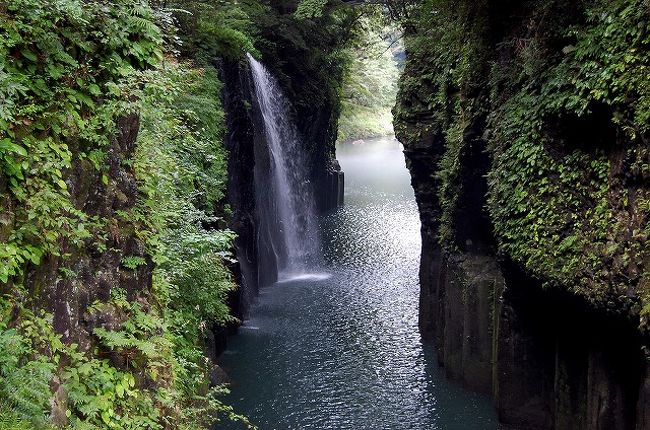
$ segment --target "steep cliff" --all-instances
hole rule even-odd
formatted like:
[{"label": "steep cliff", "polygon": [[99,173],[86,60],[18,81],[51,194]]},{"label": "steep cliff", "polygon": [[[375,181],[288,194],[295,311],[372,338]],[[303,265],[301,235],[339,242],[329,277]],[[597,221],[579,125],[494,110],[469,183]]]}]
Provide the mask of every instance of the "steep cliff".
[{"label": "steep cliff", "polygon": [[423,252],[421,271],[421,328],[426,337],[434,339],[440,361],[449,375],[476,389],[492,393],[502,421],[520,428],[593,429],[640,429],[648,427],[647,361],[649,280],[650,162],[648,119],[649,14],[647,2],[622,0],[614,2],[512,1],[424,2],[415,6],[405,24],[407,61],[395,111],[397,136],[403,142],[422,218]]},{"label": "steep cliff", "polygon": [[250,2],[148,2],[121,0],[108,4],[70,0],[47,2],[20,0],[0,3],[0,188],[0,422],[26,428],[70,425],[74,428],[161,429],[210,427],[224,415],[244,422],[217,398],[221,392],[210,385],[221,380],[212,359],[222,350],[226,333],[260,286],[273,281],[274,270],[258,270],[260,259],[273,260],[260,233],[261,216],[255,201],[255,187],[263,192],[264,182],[256,175],[255,148],[265,144],[264,135],[251,110],[251,91],[245,57],[247,50],[271,63],[292,103],[292,114],[308,150],[311,179],[319,189],[319,206],[323,211],[340,203],[343,176],[333,156],[343,59],[337,57],[347,27],[355,22],[350,14],[297,14],[298,1]]},{"label": "steep cliff", "polygon": [[[267,186],[266,170],[259,165],[261,154],[265,154],[266,137],[261,119],[254,111],[250,72],[248,64],[244,62],[229,62],[222,65],[222,76],[226,84],[224,99],[229,131],[226,142],[229,153],[229,199],[233,212],[232,228],[237,233],[236,246],[238,259],[242,272],[242,283],[241,296],[237,305],[240,313],[244,313],[261,287],[268,285],[276,280],[277,272],[276,256],[273,247],[274,238],[269,236],[271,230],[267,224],[271,219],[258,209],[260,202],[256,201],[256,189],[263,194]],[[299,121],[299,131],[304,140],[312,149],[309,153],[312,158],[309,163],[315,188],[319,190],[319,209],[325,211],[334,208],[342,202],[343,175],[334,157],[335,126],[331,124],[335,107],[332,101],[327,101],[321,106],[311,104],[308,112],[297,111],[294,118],[302,118],[303,114],[315,121],[311,122]],[[313,124],[322,124],[325,120],[326,126],[317,129]]]},{"label": "steep cliff", "polygon": [[296,17],[297,1],[271,1],[270,7],[254,14],[259,41],[256,45],[262,61],[279,81],[287,99],[291,101],[293,118],[309,155],[308,163],[310,167],[315,189],[319,190],[317,197],[320,210],[325,211],[337,206],[342,195],[342,177],[339,173],[340,169],[335,159],[335,146],[340,108],[340,93],[346,61],[341,55],[341,51],[353,36],[350,32],[355,23],[350,12],[329,11],[311,19]]}]

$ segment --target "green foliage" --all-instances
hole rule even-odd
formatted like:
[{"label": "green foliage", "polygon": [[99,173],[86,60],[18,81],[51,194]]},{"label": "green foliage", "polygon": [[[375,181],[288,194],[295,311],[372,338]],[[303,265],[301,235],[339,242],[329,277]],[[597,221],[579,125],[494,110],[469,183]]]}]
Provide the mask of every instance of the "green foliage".
[{"label": "green foliage", "polygon": [[[599,1],[580,5],[549,1],[539,2],[527,12],[526,25],[502,28],[513,23],[484,20],[493,13],[488,3],[430,0],[413,9],[407,21],[407,64],[395,112],[397,133],[407,147],[421,141],[434,141],[432,152],[439,162],[434,183],[438,197],[434,208],[441,245],[448,250],[456,250],[457,214],[463,195],[465,157],[471,145],[487,141],[492,163],[489,167],[487,208],[501,254],[512,260],[545,285],[567,289],[597,302],[631,295],[631,304],[642,302],[647,310],[650,291],[647,238],[650,213],[647,208],[648,184],[649,88],[645,79],[650,65],[647,2],[640,0]],[[503,39],[494,41],[494,34],[502,34]]]},{"label": "green foliage", "polygon": [[60,254],[60,241],[64,240],[78,246],[91,236],[92,228],[100,220],[83,212],[72,201],[65,174],[73,165],[84,160],[97,161],[96,155],[107,149],[109,134],[114,131],[114,118],[128,110],[128,94],[123,94],[124,83],[135,71],[157,62],[161,57],[159,29],[152,23],[152,12],[145,4],[135,0],[122,0],[112,7],[106,7],[102,3],[71,0],[51,3],[32,0],[6,1],[0,8],[0,27],[4,35],[0,44],[0,100],[0,144],[3,149],[0,158],[4,192],[8,192],[12,202],[6,209],[5,221],[13,226],[8,239],[0,244],[0,282],[6,283],[10,278],[19,279],[27,263],[39,264],[45,254]]},{"label": "green foliage", "polygon": [[[176,382],[175,389],[166,393],[165,400],[169,407],[187,402],[192,406],[183,410],[180,422],[208,427],[221,416],[247,423],[246,419],[237,415],[215,397],[216,391],[208,391],[206,384],[210,364],[200,348],[206,327],[232,322],[226,302],[228,293],[236,288],[226,264],[232,258],[230,252],[234,234],[228,230],[217,228],[225,223],[222,217],[227,215],[223,203],[227,175],[226,156],[223,146],[224,116],[220,103],[221,85],[213,68],[193,69],[190,64],[170,62],[146,78],[141,115],[142,126],[135,159],[136,174],[140,181],[143,198],[132,215],[148,225],[146,240],[156,265],[153,278],[153,289],[162,309],[161,317],[165,323],[156,330],[166,334],[164,338],[156,337],[155,333],[127,325],[121,333],[94,331],[111,348],[130,352],[135,360],[169,363]],[[155,353],[170,348],[173,360],[160,360]],[[153,369],[150,378],[155,379],[165,369]],[[137,321],[139,312],[137,307],[131,310]],[[139,324],[151,330],[151,324]]]},{"label": "green foliage", "polygon": [[[211,364],[202,352],[205,327],[232,322],[225,298],[234,287],[228,267],[234,234],[225,228],[228,211],[223,202],[226,182],[226,154],[223,146],[224,114],[220,104],[221,86],[214,68],[199,69],[168,56],[162,62],[162,46],[176,38],[168,9],[154,11],[144,1],[122,0],[108,4],[71,0],[40,2],[11,1],[0,5],[0,29],[8,36],[0,41],[0,201],[0,283],[9,296],[0,300],[0,419],[10,428],[45,426],[51,408],[62,408],[74,429],[207,429],[223,417],[248,423],[219,400],[225,389],[209,389],[207,382]],[[28,291],[23,284],[24,273],[48,258],[57,257],[59,282],[80,282],[77,266],[64,267],[65,261],[90,253],[117,255],[122,275],[137,277],[155,262],[153,291],[146,290],[147,278],[138,292],[124,290],[114,284],[110,301],[94,303],[85,310],[92,332],[69,334],[83,342],[65,344],[52,327],[52,317],[38,310],[43,304],[42,290]],[[196,14],[200,19],[184,37],[194,42],[209,41],[214,45],[201,47],[200,59],[234,55],[253,48],[245,35],[246,18],[233,12],[206,4],[207,9],[222,15]],[[136,111],[140,114],[141,126],[133,160],[111,147],[118,131],[116,120]],[[135,206],[127,205],[101,216],[83,200],[85,189],[96,194],[138,199]],[[146,252],[119,256],[123,249],[108,248],[109,236],[114,247],[122,238],[146,244]],[[124,196],[116,183],[135,171],[140,195]],[[64,397],[54,399],[50,388],[60,385]],[[115,171],[115,155],[118,159],[122,171]]]},{"label": "green foliage", "polygon": [[69,413],[74,416],[72,423],[76,426],[84,422],[100,428],[105,426],[109,428],[121,429],[159,429],[163,427],[158,422],[160,415],[159,411],[155,408],[151,397],[141,389],[136,388],[136,383],[132,373],[119,371],[106,360],[87,357],[83,354],[74,352],[69,355],[73,364],[63,373],[64,385],[69,397]]},{"label": "green foliage", "polygon": [[406,144],[423,140],[433,140],[435,147],[432,152],[439,154],[434,179],[438,199],[435,206],[436,222],[440,224],[437,232],[441,247],[448,250],[458,250],[456,231],[456,212],[464,191],[462,172],[463,158],[468,146],[464,135],[470,126],[473,118],[484,115],[479,103],[463,94],[471,94],[476,98],[487,83],[483,65],[486,61],[487,49],[481,39],[487,30],[477,4],[466,2],[428,1],[414,10],[411,17],[404,24],[408,31],[405,36],[405,48],[407,52],[407,60],[399,88],[398,101],[394,109],[396,136]]},{"label": "green foliage", "polygon": [[53,427],[46,424],[36,424],[25,418],[19,414],[12,408],[0,404],[0,430],[53,430]]},{"label": "green foliage", "polygon": [[391,49],[391,42],[396,37],[395,32],[387,28],[382,33],[375,29],[382,26],[377,17],[363,19],[357,31],[361,34],[354,42],[354,46],[349,48],[350,61],[345,76],[342,91],[342,104],[341,115],[339,119],[338,138],[343,141],[347,140],[388,135],[392,134],[392,117],[391,110],[395,102],[399,73],[398,66]]},{"label": "green foliage", "polygon": [[[465,143],[463,133],[468,124],[455,122],[445,132],[445,151],[440,161],[438,176],[440,182],[439,197],[441,210],[439,236],[440,243],[448,250],[452,250],[456,249],[456,209],[459,205],[460,193],[462,189],[461,167],[462,159],[462,152],[465,148]],[[456,121],[462,121],[462,117],[457,113]],[[457,102],[456,110],[460,112],[460,102]]]},{"label": "green foliage", "polygon": [[[647,238],[641,231],[650,219],[650,213],[630,202],[614,171],[625,167],[632,157],[615,167],[608,146],[598,146],[598,136],[581,127],[582,138],[594,139],[577,148],[567,148],[559,158],[549,151],[557,137],[548,131],[549,121],[575,117],[573,127],[579,127],[580,121],[592,122],[591,127],[603,127],[601,121],[609,121],[631,152],[637,154],[647,134],[650,92],[641,77],[650,64],[647,53],[650,48],[650,39],[644,29],[648,23],[647,7],[640,1],[603,2],[597,2],[586,10],[587,24],[573,26],[567,33],[576,41],[562,49],[562,56],[541,71],[535,66],[535,81],[542,85],[529,84],[510,98],[494,115],[494,169],[490,176],[490,209],[502,248],[534,273],[552,284],[569,285],[588,297],[601,297],[612,289],[623,291],[638,283],[643,269],[642,262],[649,249],[643,245]],[[645,174],[630,172],[642,181]],[[499,82],[503,75],[495,74],[492,80]],[[637,195],[647,194],[648,190],[640,188]],[[629,229],[638,229],[639,233],[628,235]],[[522,62],[530,62],[528,55],[522,58]],[[595,116],[604,111],[609,117]]]},{"label": "green foliage", "polygon": [[190,1],[170,1],[168,5],[172,8],[177,8],[175,16],[180,28],[180,36],[182,41],[181,50],[187,53],[192,57],[206,63],[210,62],[217,57],[221,57],[233,60],[243,57],[246,52],[257,54],[252,37],[253,32],[253,23],[249,16],[248,9],[258,3],[256,1],[243,3],[232,0],[223,0],[216,2],[201,0],[194,0]]},{"label": "green foliage", "polygon": [[63,344],[51,328],[52,316],[41,312],[37,315],[25,309],[19,311],[21,317],[18,324],[9,325],[16,310],[6,297],[0,297],[0,382],[0,428],[16,429],[29,428],[46,428],[47,418],[50,407],[50,383],[58,367],[58,354],[63,348]]},{"label": "green foliage", "polygon": [[36,423],[43,423],[49,406],[49,383],[53,375],[55,365],[43,357],[38,355],[29,339],[21,334],[15,329],[9,329],[0,323],[0,378],[3,382],[0,386],[0,405],[11,408],[13,416],[32,419]]},{"label": "green foliage", "polygon": [[[296,4],[226,1],[167,2],[154,10],[145,0],[119,0],[112,2],[72,0],[49,1],[10,0],[0,5],[0,224],[0,290],[9,294],[0,300],[3,318],[0,327],[0,391],[0,418],[14,427],[39,426],[48,420],[48,413],[78,429],[206,429],[223,418],[248,422],[219,400],[224,388],[210,389],[207,380],[212,365],[201,350],[206,329],[234,321],[225,302],[235,286],[228,268],[234,234],[227,229],[229,211],[224,201],[228,157],[223,146],[224,113],[220,103],[222,85],[213,66],[218,59],[237,60],[247,51],[272,61],[291,96],[298,94],[296,106],[316,116],[325,108],[332,110],[330,124],[334,124],[345,57],[341,51],[351,36],[356,17],[348,10],[329,5],[301,20],[294,13]],[[70,292],[69,305],[75,315],[85,319],[63,338],[52,329],[52,316],[43,312],[54,286]],[[95,300],[110,288],[112,297],[81,309],[89,299]],[[137,117],[141,125],[135,145],[131,139]],[[178,60],[176,49],[194,61]]]},{"label": "green foliage", "polygon": [[142,192],[146,197],[138,209],[147,216],[152,231],[158,231],[159,235],[148,239],[160,269],[156,274],[161,286],[159,293],[173,308],[186,310],[211,323],[227,321],[228,310],[225,304],[226,294],[235,287],[222,261],[230,257],[229,250],[234,236],[232,232],[211,227],[224,222],[210,213],[214,213],[223,199],[227,172],[225,153],[222,145],[223,115],[218,103],[220,86],[214,69],[192,70],[186,65],[169,65],[164,74],[148,85],[146,92],[152,103],[142,111],[143,130],[140,135],[136,165],[137,172],[142,181]]},{"label": "green foliage", "polygon": [[[129,302],[123,290],[115,289],[109,302],[105,303],[97,302],[88,308],[89,318],[108,321],[112,327],[104,326],[97,327],[92,331],[97,340],[96,345],[97,351],[91,355],[80,352],[75,344],[65,348],[65,353],[69,362],[61,376],[69,401],[68,412],[74,424],[88,423],[97,426],[122,430],[137,429],[162,429],[165,421],[171,418],[165,414],[166,405],[159,398],[173,388],[173,373],[171,369],[175,362],[172,352],[172,343],[165,337],[166,327],[164,321],[155,309],[144,310],[141,302]],[[97,358],[104,356],[110,352],[110,359]]]},{"label": "green foliage", "polygon": [[[327,113],[331,113],[329,133],[335,138],[335,126],[339,111],[340,94],[343,78],[349,58],[346,50],[357,36],[356,30],[360,16],[366,14],[366,10],[355,10],[338,2],[327,2],[323,3],[315,2],[301,2],[291,0],[279,2],[250,2],[245,10],[254,24],[251,32],[255,46],[261,55],[261,59],[279,81],[287,97],[292,103],[300,118],[310,118]],[[296,9],[302,8],[307,13],[300,17],[296,17]]]},{"label": "green foliage", "polygon": [[294,14],[297,19],[310,19],[319,18],[323,16],[324,10],[329,0],[301,0],[298,5],[296,10]]},{"label": "green foliage", "polygon": [[126,256],[122,258],[122,265],[127,268],[133,270],[137,269],[138,267],[146,264],[146,259],[140,256]]}]

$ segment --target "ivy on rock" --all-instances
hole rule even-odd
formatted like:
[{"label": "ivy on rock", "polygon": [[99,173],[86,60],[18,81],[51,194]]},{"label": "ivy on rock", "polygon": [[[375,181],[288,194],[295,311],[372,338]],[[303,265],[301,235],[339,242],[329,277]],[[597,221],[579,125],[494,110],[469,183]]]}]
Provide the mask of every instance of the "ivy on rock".
[{"label": "ivy on rock", "polygon": [[488,20],[495,6],[487,2],[427,1],[413,8],[405,21],[407,62],[395,112],[397,133],[409,149],[431,139],[440,159],[435,167],[437,232],[441,245],[450,253],[466,248],[459,222],[473,172],[462,170],[474,148],[483,146],[489,154],[484,217],[500,254],[546,286],[570,291],[597,306],[606,306],[637,320],[641,314],[641,329],[648,329],[645,316],[650,309],[650,272],[647,241],[650,228],[648,173],[650,169],[647,72],[650,66],[647,2],[640,0],[618,0],[614,2],[571,3],[550,1],[503,5],[498,16],[526,16],[525,24],[506,31],[508,24]]},{"label": "ivy on rock", "polygon": [[[208,375],[213,367],[202,351],[205,329],[234,321],[225,300],[235,286],[228,268],[234,234],[225,228],[229,212],[223,200],[226,181],[226,154],[223,147],[224,115],[220,103],[221,84],[213,67],[178,61],[168,43],[174,40],[173,11],[153,8],[145,1],[123,0],[111,3],[68,0],[49,2],[7,1],[0,6],[0,192],[0,378],[0,422],[8,428],[50,428],[51,424],[78,429],[205,429],[224,418],[248,422],[219,400],[225,388],[210,388]],[[67,312],[79,312],[73,333],[57,333],[54,328],[58,304],[48,301],[59,288],[68,288]]]}]

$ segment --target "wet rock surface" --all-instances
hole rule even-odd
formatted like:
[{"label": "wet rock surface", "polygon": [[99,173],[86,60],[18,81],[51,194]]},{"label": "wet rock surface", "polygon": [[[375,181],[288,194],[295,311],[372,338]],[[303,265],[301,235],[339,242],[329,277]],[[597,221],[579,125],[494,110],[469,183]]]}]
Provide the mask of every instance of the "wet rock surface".
[{"label": "wet rock surface", "polygon": [[[266,226],[268,219],[259,214],[257,208],[260,204],[256,199],[256,188],[264,190],[264,173],[269,168],[260,165],[269,154],[265,149],[266,138],[259,114],[253,108],[252,82],[248,66],[242,63],[226,63],[222,64],[222,77],[225,84],[224,103],[229,131],[226,137],[226,145],[229,152],[229,179],[228,198],[233,211],[231,228],[238,234],[235,244],[237,257],[241,271],[239,297],[236,301],[239,308],[236,312],[240,316],[244,314],[261,287],[275,282],[277,271],[273,269],[277,263],[273,244],[277,238],[272,237],[271,229]],[[343,202],[343,187],[344,175],[335,159],[334,143],[336,138],[335,128],[334,101],[327,101],[320,105],[294,111],[300,137],[309,148],[309,166],[316,193],[317,205],[320,212],[326,212],[335,208]]]}]

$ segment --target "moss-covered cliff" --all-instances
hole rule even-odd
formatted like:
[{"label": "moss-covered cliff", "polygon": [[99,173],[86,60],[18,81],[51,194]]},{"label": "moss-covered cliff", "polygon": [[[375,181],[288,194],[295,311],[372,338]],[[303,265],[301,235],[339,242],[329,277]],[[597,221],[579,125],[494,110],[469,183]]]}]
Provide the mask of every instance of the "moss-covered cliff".
[{"label": "moss-covered cliff", "polygon": [[407,61],[395,112],[397,133],[405,148],[423,220],[423,238],[421,326],[426,334],[437,339],[438,354],[451,375],[494,395],[502,420],[529,428],[636,428],[647,426],[647,364],[642,349],[647,346],[650,261],[649,228],[650,169],[648,68],[650,64],[649,3],[635,0],[608,2],[523,2],[486,0],[477,2],[424,1],[414,6],[405,22]]},{"label": "moss-covered cliff", "polygon": [[235,287],[229,268],[232,232],[227,229],[228,212],[225,205],[226,155],[223,147],[224,115],[220,101],[221,85],[215,68],[175,56],[167,43],[174,31],[171,11],[128,0],[108,5],[92,2],[6,2],[0,5],[0,28],[4,36],[0,48],[1,109],[0,122],[0,190],[2,197],[2,226],[0,230],[0,418],[3,428],[30,428],[52,424],[86,428],[206,428],[229,409],[220,403],[208,384],[213,365],[205,358],[207,332],[232,320],[225,299]]}]

